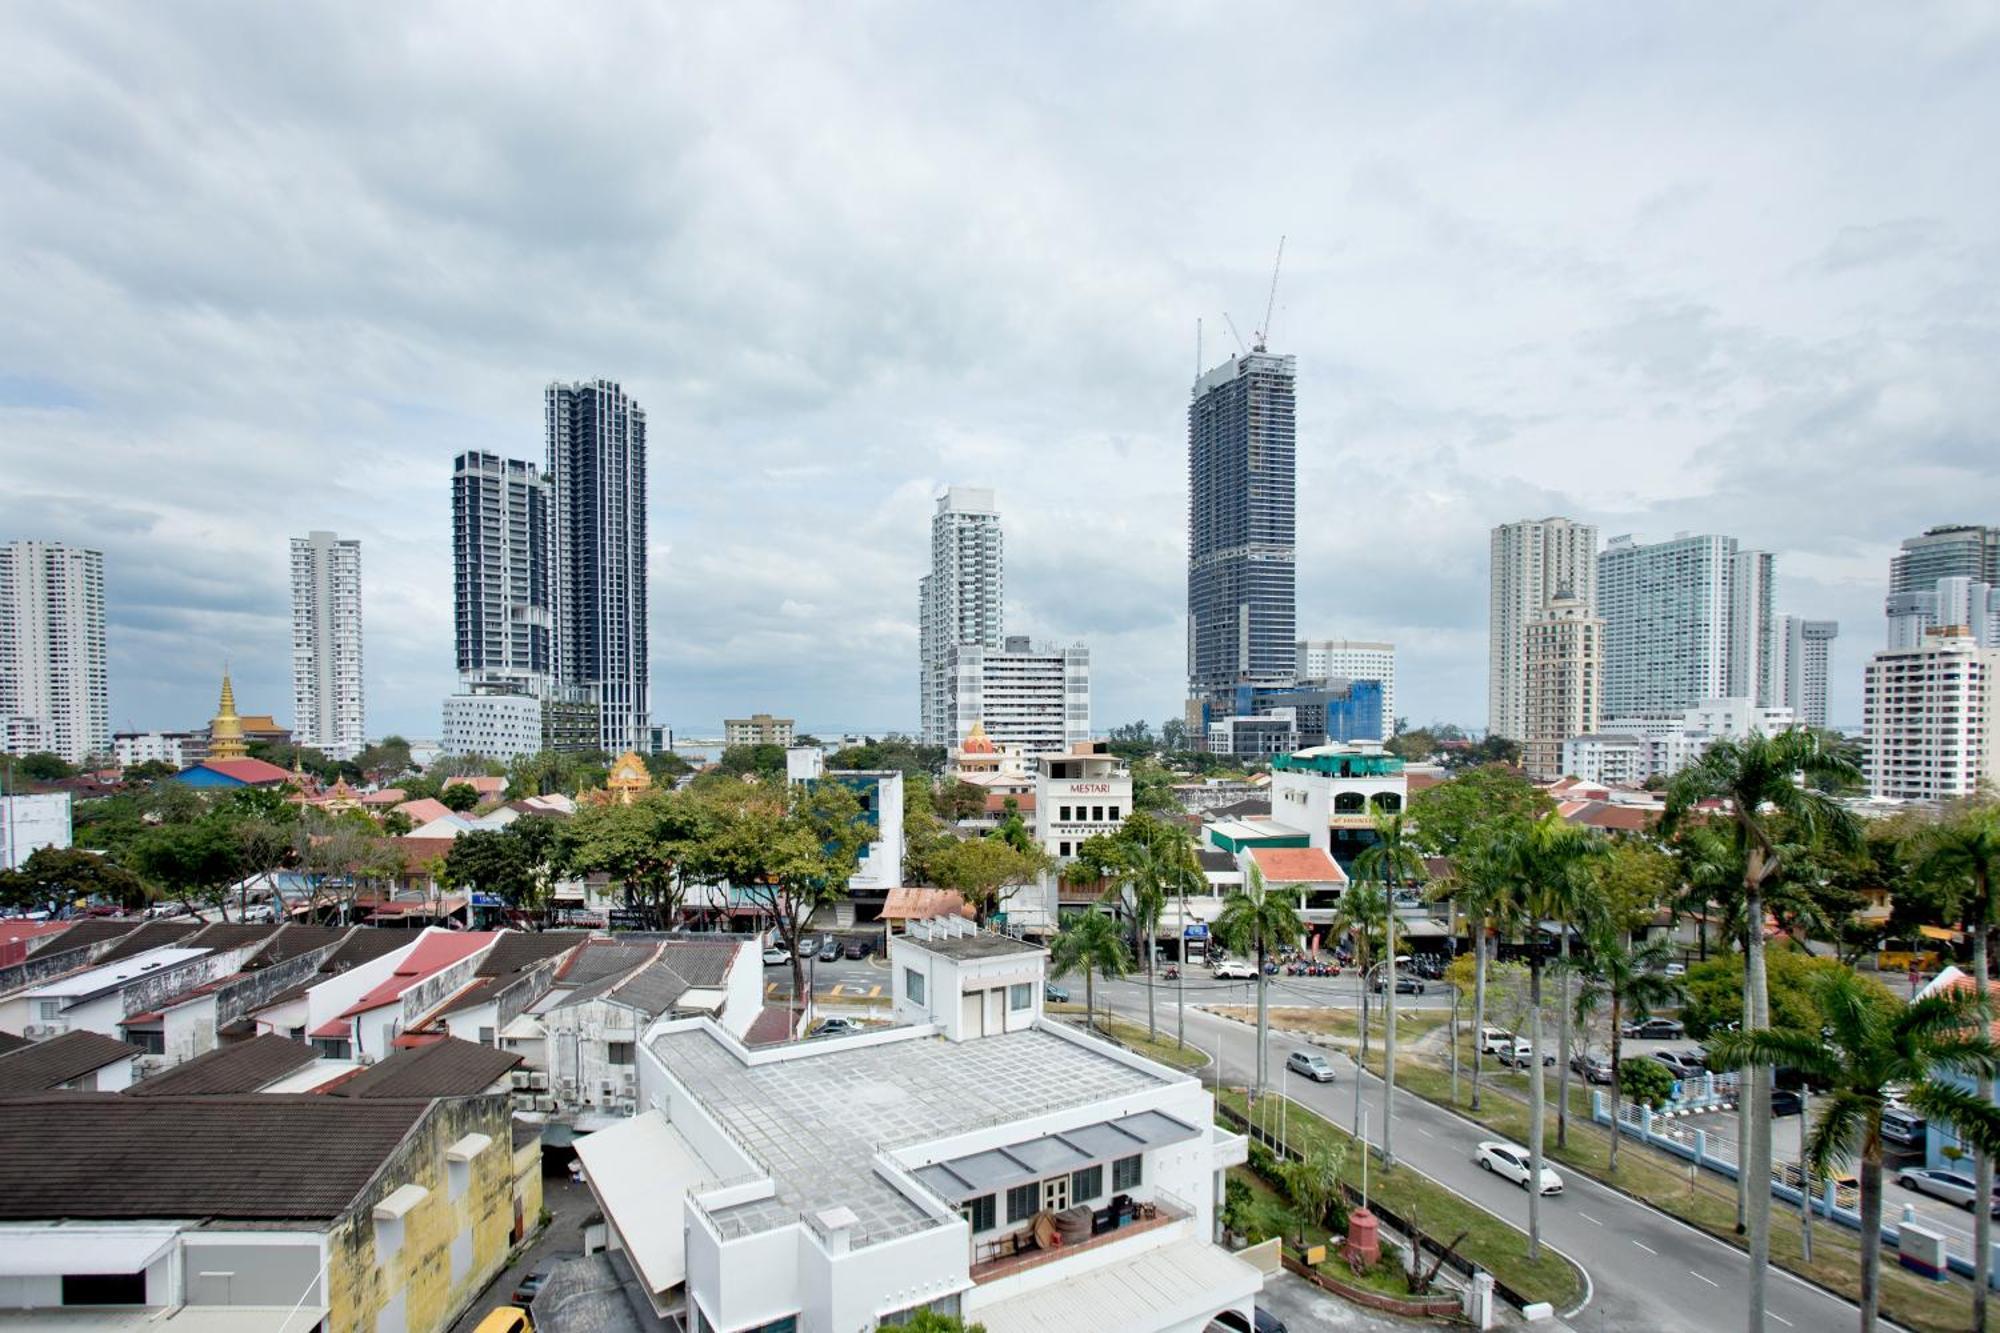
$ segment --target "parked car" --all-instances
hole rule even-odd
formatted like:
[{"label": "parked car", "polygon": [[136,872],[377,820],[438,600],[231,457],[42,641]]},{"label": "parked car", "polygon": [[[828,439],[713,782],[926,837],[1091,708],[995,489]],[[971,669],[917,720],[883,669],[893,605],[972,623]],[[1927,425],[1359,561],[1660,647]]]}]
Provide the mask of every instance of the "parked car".
[{"label": "parked car", "polygon": [[529,1305],[549,1280],[551,1274],[549,1268],[538,1268],[523,1277],[512,1293],[511,1300],[519,1305]]},{"label": "parked car", "polygon": [[1775,1117],[1797,1115],[1803,1113],[1804,1105],[1802,1094],[1796,1090],[1779,1088],[1772,1091],[1771,1098],[1771,1114]]},{"label": "parked car", "polygon": [[[1399,972],[1396,978],[1395,989],[1398,994],[1425,994],[1425,983],[1420,979],[1407,976]],[[1386,976],[1378,975],[1372,983],[1373,991],[1378,994],[1383,993],[1386,983]]]},{"label": "parked car", "polygon": [[528,1311],[517,1306],[501,1306],[487,1313],[476,1326],[474,1333],[532,1333],[532,1325]]},{"label": "parked car", "polygon": [[1335,1078],[1334,1069],[1325,1056],[1317,1052],[1294,1051],[1287,1057],[1286,1066],[1288,1070],[1318,1082],[1332,1082]]},{"label": "parked car", "polygon": [[836,936],[827,935],[822,943],[817,956],[819,961],[826,962],[833,962],[840,958],[841,954],[840,942]]},{"label": "parked car", "polygon": [[1253,1308],[1254,1319],[1248,1322],[1236,1311],[1225,1311],[1209,1323],[1204,1333],[1286,1333],[1286,1324],[1261,1306]]},{"label": "parked car", "polygon": [[1508,1030],[1495,1027],[1485,1027],[1480,1030],[1480,1051],[1486,1054],[1498,1054],[1510,1050],[1515,1039],[1514,1034]]},{"label": "parked car", "polygon": [[[1946,1170],[1925,1168],[1911,1168],[1899,1172],[1895,1179],[1900,1186],[1971,1210],[1978,1193],[1974,1176]],[[1995,1208],[1995,1215],[2000,1217],[2000,1208]]]},{"label": "parked car", "polygon": [[1642,1020],[1624,1023],[1621,1029],[1622,1035],[1628,1038],[1675,1039],[1685,1035],[1685,1027],[1679,1020],[1655,1016]]},{"label": "parked car", "polygon": [[[1482,1141],[1477,1146],[1473,1160],[1482,1168],[1527,1188],[1529,1180],[1529,1151],[1524,1147],[1500,1141]],[[1539,1193],[1545,1195],[1560,1194],[1563,1190],[1562,1178],[1553,1170],[1544,1166],[1540,1172]]]},{"label": "parked car", "polygon": [[847,942],[844,951],[845,957],[850,960],[856,960],[866,958],[871,950],[870,942],[865,939],[854,939]]},{"label": "parked car", "polygon": [[781,946],[773,946],[764,950],[762,956],[762,963],[767,966],[776,966],[788,964],[792,961],[792,954]]},{"label": "parked car", "polygon": [[1884,1141],[1903,1147],[1915,1147],[1924,1145],[1926,1135],[1926,1121],[1921,1115],[1905,1107],[1891,1106],[1883,1109],[1880,1135]]},{"label": "parked car", "polygon": [[797,944],[798,952],[801,958],[812,958],[818,949],[816,937],[808,935],[800,937]]},{"label": "parked car", "polygon": [[[1525,1069],[1531,1066],[1533,1048],[1530,1039],[1523,1037],[1515,1037],[1511,1046],[1500,1051],[1498,1057],[1501,1063],[1516,1068]],[[1542,1062],[1546,1067],[1556,1064],[1556,1054],[1553,1048],[1553,1043],[1548,1043],[1549,1048],[1544,1050]]]},{"label": "parked car", "polygon": [[861,1026],[854,1020],[844,1017],[830,1017],[821,1022],[814,1030],[814,1036],[832,1036],[847,1035],[861,1031]]},{"label": "parked car", "polygon": [[1665,965],[1664,975],[1669,978],[1684,978],[1686,974],[1686,967],[1684,963],[1678,962],[1670,962]]},{"label": "parked car", "polygon": [[1067,1004],[1070,1000],[1070,994],[1066,988],[1055,984],[1045,982],[1044,991],[1044,997],[1045,1003]]},{"label": "parked car", "polygon": [[1590,1083],[1609,1084],[1612,1080],[1612,1066],[1608,1056],[1602,1052],[1593,1050],[1573,1052],[1570,1063],[1572,1069]]},{"label": "parked car", "polygon": [[1254,980],[1257,974],[1254,967],[1249,963],[1232,959],[1224,959],[1215,963],[1211,969],[1213,978],[1221,980]]}]

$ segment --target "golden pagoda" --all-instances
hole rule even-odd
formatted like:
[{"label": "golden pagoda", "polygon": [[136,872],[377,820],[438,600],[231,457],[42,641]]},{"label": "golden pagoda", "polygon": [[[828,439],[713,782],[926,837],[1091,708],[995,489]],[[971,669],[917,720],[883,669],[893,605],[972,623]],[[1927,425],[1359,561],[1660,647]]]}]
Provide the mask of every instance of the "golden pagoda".
[{"label": "golden pagoda", "polygon": [[605,781],[605,791],[620,805],[630,805],[641,795],[652,788],[653,781],[643,759],[634,751],[627,751],[613,766]]},{"label": "golden pagoda", "polygon": [[211,722],[207,758],[213,760],[238,759],[247,757],[247,747],[240,717],[237,713],[229,673],[225,670],[217,713]]}]

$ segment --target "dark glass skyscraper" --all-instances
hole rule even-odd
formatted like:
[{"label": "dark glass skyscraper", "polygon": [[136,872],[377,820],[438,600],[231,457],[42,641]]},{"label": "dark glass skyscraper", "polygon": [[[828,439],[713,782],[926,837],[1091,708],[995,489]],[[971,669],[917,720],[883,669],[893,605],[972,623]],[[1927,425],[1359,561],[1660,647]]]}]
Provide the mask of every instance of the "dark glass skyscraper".
[{"label": "dark glass skyscraper", "polygon": [[1188,416],[1189,452],[1188,664],[1191,725],[1202,726],[1213,718],[1253,711],[1262,693],[1291,686],[1296,670],[1296,476],[1295,357],[1256,350],[1233,358],[1196,381]]},{"label": "dark glass skyscraper", "polygon": [[614,381],[550,384],[546,394],[548,464],[554,487],[558,679],[599,704],[601,748],[614,755],[643,748],[650,719],[647,629],[645,413]]}]

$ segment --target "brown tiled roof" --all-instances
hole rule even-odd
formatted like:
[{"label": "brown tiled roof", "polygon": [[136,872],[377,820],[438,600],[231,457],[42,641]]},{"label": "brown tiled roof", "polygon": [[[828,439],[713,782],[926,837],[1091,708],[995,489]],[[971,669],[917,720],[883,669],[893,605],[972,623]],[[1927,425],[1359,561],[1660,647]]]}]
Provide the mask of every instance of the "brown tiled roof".
[{"label": "brown tiled roof", "polygon": [[184,947],[201,947],[220,950],[233,950],[261,942],[276,933],[278,926],[271,924],[218,922],[201,927],[196,933],[180,943]]},{"label": "brown tiled roof", "polygon": [[310,1064],[316,1057],[311,1047],[275,1034],[263,1034],[249,1040],[217,1048],[133,1085],[126,1093],[132,1096],[191,1095],[206,1096],[254,1092]]},{"label": "brown tiled roof", "polygon": [[1272,812],[1272,802],[1267,798],[1247,798],[1212,808],[1205,812],[1206,816],[1215,819],[1227,819],[1269,816]]},{"label": "brown tiled roof", "polygon": [[[357,1103],[319,1096],[250,1094],[227,1097],[132,1097],[100,1093],[51,1093],[0,1100],[0,1218],[11,1220],[194,1217],[233,1219],[333,1218],[347,1210],[430,1107],[425,1102],[384,1100]],[[62,1152],[49,1151],[52,1125],[82,1148]]]},{"label": "brown tiled roof", "polygon": [[524,970],[580,944],[589,937],[587,932],[571,931],[527,932],[510,930],[502,934],[481,964],[478,976],[501,976]]},{"label": "brown tiled roof", "polygon": [[55,1088],[120,1059],[143,1054],[137,1047],[91,1031],[77,1030],[0,1055],[0,1096],[36,1093]]},{"label": "brown tiled roof", "polygon": [[518,1053],[504,1051],[453,1038],[401,1050],[329,1091],[331,1096],[349,1099],[426,1098],[471,1095],[484,1091],[523,1061]]},{"label": "brown tiled roof", "polygon": [[739,946],[736,942],[668,939],[663,957],[692,987],[716,987],[724,983]]},{"label": "brown tiled roof", "polygon": [[[92,960],[92,966],[120,961],[158,947],[182,944],[201,927],[192,920],[162,920],[140,923],[135,927],[123,932],[119,942],[109,950]],[[64,934],[65,940],[75,937],[81,925]]]},{"label": "brown tiled roof", "polygon": [[24,1037],[0,1030],[0,1055],[5,1055],[33,1044]]},{"label": "brown tiled roof", "polygon": [[764,1006],[745,1034],[744,1044],[748,1046],[760,1046],[785,1042],[791,1039],[794,1014],[789,1009],[777,1006]]},{"label": "brown tiled roof", "polygon": [[253,957],[244,963],[245,970],[259,970],[337,942],[346,934],[346,927],[290,923],[282,926]]},{"label": "brown tiled roof", "polygon": [[1250,849],[1250,857],[1262,872],[1267,882],[1276,888],[1293,883],[1346,883],[1348,877],[1325,851],[1315,848],[1273,848],[1258,847]]},{"label": "brown tiled roof", "polygon": [[656,950],[657,943],[608,941],[590,941],[578,950],[558,971],[557,978],[562,984],[580,987],[626,973],[648,960]]},{"label": "brown tiled roof", "polygon": [[607,991],[605,998],[638,1010],[650,1019],[666,1012],[691,988],[692,983],[672,966],[670,955],[643,966]]}]

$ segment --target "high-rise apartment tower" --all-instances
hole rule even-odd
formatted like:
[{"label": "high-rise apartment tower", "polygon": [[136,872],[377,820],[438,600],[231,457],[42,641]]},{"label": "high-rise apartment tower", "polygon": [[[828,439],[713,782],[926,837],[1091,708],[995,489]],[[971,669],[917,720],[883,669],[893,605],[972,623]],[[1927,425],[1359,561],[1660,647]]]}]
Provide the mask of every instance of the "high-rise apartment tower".
[{"label": "high-rise apartment tower", "polygon": [[647,605],[646,414],[615,382],[596,380],[569,384],[553,383],[546,390],[547,465],[553,481],[556,592],[557,666],[560,682],[598,704],[601,748],[613,755],[645,746],[650,718]]},{"label": "high-rise apartment tower", "polygon": [[1774,703],[1776,692],[1767,662],[1772,634],[1773,561],[1768,553],[1741,548],[1734,537],[1681,534],[1668,541],[1643,545],[1630,536],[1613,537],[1598,558],[1597,609],[1604,621],[1602,713],[1607,717],[1669,716],[1718,697],[1745,698],[1761,706]]},{"label": "high-rise apartment tower", "polygon": [[338,760],[350,759],[366,746],[360,541],[317,530],[290,540],[293,619],[293,672],[296,742]]},{"label": "high-rise apartment tower", "polygon": [[102,552],[56,543],[18,539],[0,547],[0,751],[20,754],[47,750],[74,764],[111,753]]},{"label": "high-rise apartment tower", "polygon": [[554,621],[555,555],[553,536],[553,486],[534,463],[470,450],[456,458],[452,483],[456,663],[461,682],[509,680],[524,694],[545,696],[557,670]]},{"label": "high-rise apartment tower", "polygon": [[1004,550],[1000,519],[992,489],[953,486],[937,498],[931,529],[931,572],[919,581],[920,729],[925,744],[954,747],[978,717],[958,718],[954,701],[957,685],[952,652],[961,646],[1000,650],[1004,636]]},{"label": "high-rise apartment tower", "polygon": [[1597,527],[1560,517],[1525,520],[1495,526],[1490,535],[1489,650],[1489,729],[1494,736],[1522,742],[1528,738],[1527,630],[1559,596],[1573,598],[1586,613],[1594,613],[1597,603]]}]

